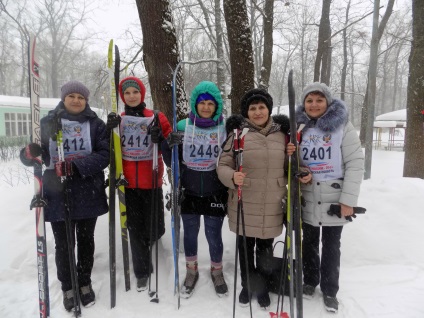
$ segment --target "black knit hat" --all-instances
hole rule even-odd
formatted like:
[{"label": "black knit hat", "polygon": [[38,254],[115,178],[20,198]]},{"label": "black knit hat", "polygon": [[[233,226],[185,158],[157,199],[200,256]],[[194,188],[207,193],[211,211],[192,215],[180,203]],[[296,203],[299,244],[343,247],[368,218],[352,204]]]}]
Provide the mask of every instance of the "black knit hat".
[{"label": "black knit hat", "polygon": [[248,110],[250,105],[254,102],[260,101],[264,102],[267,107],[269,111],[269,115],[271,115],[273,106],[273,100],[270,94],[263,89],[256,88],[254,89],[248,90],[242,98],[241,103],[241,115],[246,118],[248,118]]}]

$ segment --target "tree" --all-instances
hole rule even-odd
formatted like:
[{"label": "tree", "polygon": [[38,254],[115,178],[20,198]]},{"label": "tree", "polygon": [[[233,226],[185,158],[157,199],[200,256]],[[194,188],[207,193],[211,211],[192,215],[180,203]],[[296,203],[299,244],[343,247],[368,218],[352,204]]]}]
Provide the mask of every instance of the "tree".
[{"label": "tree", "polygon": [[265,0],[263,16],[263,28],[264,40],[263,51],[262,66],[260,72],[260,76],[259,87],[263,88],[267,90],[269,86],[269,81],[271,73],[272,62],[273,48],[273,18],[274,0]]},{"label": "tree", "polygon": [[231,107],[232,113],[240,113],[240,101],[245,92],[254,87],[254,73],[253,54],[251,36],[251,32],[248,21],[247,10],[245,0],[224,0],[224,13],[227,29],[228,39],[230,51],[231,79]]},{"label": "tree", "polygon": [[424,142],[424,92],[422,83],[424,82],[424,69],[422,66],[424,63],[424,26],[422,18],[424,15],[424,2],[420,0],[412,0],[412,7],[413,22],[412,33],[412,45],[409,60],[409,74],[407,96],[407,117],[406,140],[403,177],[415,177],[424,179]]},{"label": "tree", "polygon": [[321,19],[319,26],[318,45],[316,59],[315,63],[314,78],[314,82],[320,81],[329,85],[330,81],[331,66],[331,36],[330,17],[329,19],[330,12],[331,0],[323,0]]},{"label": "tree", "polygon": [[[143,35],[143,59],[148,75],[150,88],[152,96],[154,108],[162,111],[172,123],[173,116],[172,101],[172,90],[173,72],[176,68],[180,60],[177,40],[171,14],[169,0],[136,0],[137,7]],[[181,68],[180,68],[176,80],[176,87],[178,106],[177,108],[178,112],[177,116],[179,119],[185,116],[188,111]]]},{"label": "tree", "polygon": [[[368,139],[372,141],[373,128],[369,129],[368,123],[373,122],[374,118],[369,121],[368,117],[370,113],[374,114],[374,109],[375,101],[375,96],[372,98],[369,97],[370,88],[369,87],[370,83],[372,83],[373,79],[370,79],[370,75],[368,71],[368,78],[366,91],[362,110],[361,121],[361,125],[360,136],[361,144],[364,145]],[[378,25],[378,28],[376,40],[377,49],[382,36],[383,36],[384,30],[390,17],[392,13],[394,4],[394,0],[389,0],[386,11],[382,18],[380,25]],[[377,0],[374,3],[374,15],[375,11],[379,11],[380,7],[375,5],[376,2],[381,3]],[[378,55],[377,53],[375,62],[370,60],[370,67],[374,63],[378,64]],[[368,132],[372,136],[367,137]],[[369,149],[372,151],[372,145]],[[378,16],[377,18],[377,24],[378,22]],[[374,104],[371,106],[370,104]],[[370,161],[368,160],[370,165]],[[371,173],[371,171],[368,172]]]}]

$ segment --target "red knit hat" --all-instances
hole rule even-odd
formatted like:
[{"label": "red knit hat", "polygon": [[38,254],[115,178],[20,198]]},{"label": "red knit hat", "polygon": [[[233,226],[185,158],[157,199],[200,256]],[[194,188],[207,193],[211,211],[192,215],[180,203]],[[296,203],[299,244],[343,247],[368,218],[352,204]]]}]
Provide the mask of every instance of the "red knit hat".
[{"label": "red knit hat", "polygon": [[134,87],[139,90],[141,95],[141,99],[140,103],[144,102],[146,90],[144,85],[140,79],[139,78],[130,76],[125,78],[120,81],[119,86],[119,93],[122,101],[125,103],[124,95],[124,91],[129,87]]}]

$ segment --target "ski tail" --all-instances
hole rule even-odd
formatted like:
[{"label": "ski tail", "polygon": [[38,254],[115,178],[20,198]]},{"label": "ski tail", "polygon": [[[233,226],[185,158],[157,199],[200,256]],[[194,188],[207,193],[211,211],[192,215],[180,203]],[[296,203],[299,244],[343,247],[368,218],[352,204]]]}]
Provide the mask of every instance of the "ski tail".
[{"label": "ski tail", "polygon": [[[42,195],[42,160],[41,155],[34,160],[34,195],[30,205],[31,210],[35,207],[36,229],[36,244],[37,254],[39,309],[40,318],[45,318],[50,316],[50,304],[49,295],[48,272],[47,253],[46,234],[44,214],[44,209],[46,203]],[[35,37],[31,35],[28,44],[28,61],[30,96],[31,124],[31,142],[41,145],[40,116],[40,100],[39,91],[40,85],[39,70],[39,66],[35,60],[35,55],[36,41]]]}]

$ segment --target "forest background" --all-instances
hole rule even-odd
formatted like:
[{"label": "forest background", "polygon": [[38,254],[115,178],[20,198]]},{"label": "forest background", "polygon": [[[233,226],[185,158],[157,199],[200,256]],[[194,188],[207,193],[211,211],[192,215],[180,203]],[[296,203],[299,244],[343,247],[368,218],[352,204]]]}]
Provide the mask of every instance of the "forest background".
[{"label": "forest background", "polygon": [[[217,83],[225,100],[228,114],[238,112],[240,98],[246,90],[258,86],[267,89],[274,98],[274,106],[287,104],[287,74],[290,69],[294,69],[294,84],[298,100],[304,86],[313,81],[326,82],[336,95],[347,102],[352,123],[361,131],[361,139],[366,152],[366,177],[370,178],[372,154],[373,122],[376,115],[400,109],[407,108],[408,120],[406,134],[404,176],[424,178],[423,110],[424,90],[422,86],[424,69],[419,66],[424,57],[423,24],[419,20],[424,14],[424,2],[416,0],[147,0],[126,1],[46,0],[0,0],[0,95],[28,96],[27,43],[29,33],[37,36],[37,60],[40,65],[41,83],[41,97],[59,97],[60,86],[68,80],[77,79],[86,84],[91,90],[90,106],[109,110],[110,100],[106,63],[108,42],[113,37],[121,52],[122,76],[133,75],[140,77],[148,86],[147,107],[161,109],[171,120],[172,112],[172,74],[176,73],[178,116],[183,117],[188,111],[188,94],[199,81],[210,80]],[[176,71],[179,62],[194,62],[209,61],[197,64],[185,63]]]}]

